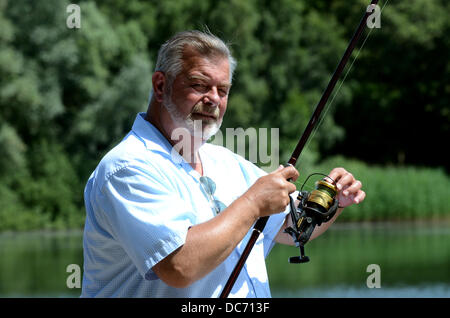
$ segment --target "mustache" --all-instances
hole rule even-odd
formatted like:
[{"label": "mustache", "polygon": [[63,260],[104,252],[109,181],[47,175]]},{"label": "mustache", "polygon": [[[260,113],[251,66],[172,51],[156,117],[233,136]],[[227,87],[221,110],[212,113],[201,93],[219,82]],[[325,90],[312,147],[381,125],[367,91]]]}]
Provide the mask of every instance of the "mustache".
[{"label": "mustache", "polygon": [[212,107],[203,103],[204,102],[200,102],[195,105],[194,106],[191,112],[191,114],[199,113],[204,114],[210,115],[216,118],[217,119],[219,118],[220,112],[219,107]]}]

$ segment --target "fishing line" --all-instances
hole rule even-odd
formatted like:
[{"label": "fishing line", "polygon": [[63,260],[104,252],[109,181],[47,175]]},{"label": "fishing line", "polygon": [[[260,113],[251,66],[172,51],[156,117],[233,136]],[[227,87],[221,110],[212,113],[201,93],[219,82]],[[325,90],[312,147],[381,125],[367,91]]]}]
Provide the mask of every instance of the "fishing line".
[{"label": "fishing line", "polygon": [[[353,66],[366,42],[368,39],[374,28],[375,27],[371,28],[369,32],[366,36],[364,40],[355,57],[350,65],[338,87],[333,96],[331,100],[325,108],[324,112],[321,117],[317,125],[312,133],[311,138],[309,138],[305,146],[305,149],[307,149],[310,142],[314,137],[315,134],[321,125],[326,115],[333,103],[335,98],[338,94],[341,88]],[[382,7],[380,11],[380,16],[383,11],[389,0],[387,0]]]}]

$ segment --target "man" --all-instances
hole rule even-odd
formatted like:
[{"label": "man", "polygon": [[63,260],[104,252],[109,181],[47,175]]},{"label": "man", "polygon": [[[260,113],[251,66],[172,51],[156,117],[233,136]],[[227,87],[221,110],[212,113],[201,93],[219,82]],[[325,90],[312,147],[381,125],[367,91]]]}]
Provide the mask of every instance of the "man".
[{"label": "man", "polygon": [[[153,89],[147,113],[138,115],[129,134],[104,157],[89,179],[85,191],[85,201],[87,213],[84,236],[84,271],[82,297],[218,297],[249,238],[252,226],[259,217],[270,216],[268,223],[255,245],[230,295],[234,297],[270,297],[265,259],[275,242],[292,244],[292,239],[282,232],[289,223],[288,211],[289,195],[297,189],[288,179],[296,180],[299,172],[293,167],[281,167],[269,174],[225,148],[205,143],[218,130],[226,110],[235,62],[227,46],[215,36],[197,31],[178,33],[161,47],[152,81]],[[330,177],[338,181],[340,203],[343,207],[363,201],[365,194],[361,189],[361,183],[343,168],[331,170]],[[343,210],[339,209],[334,219],[316,229],[312,238],[321,234]]]}]

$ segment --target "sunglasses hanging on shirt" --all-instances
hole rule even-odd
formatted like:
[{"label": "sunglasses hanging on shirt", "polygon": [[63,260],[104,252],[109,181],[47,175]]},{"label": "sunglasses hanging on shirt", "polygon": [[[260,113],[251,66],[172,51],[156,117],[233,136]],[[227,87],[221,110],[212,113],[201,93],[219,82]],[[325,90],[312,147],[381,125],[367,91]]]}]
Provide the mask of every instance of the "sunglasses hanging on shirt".
[{"label": "sunglasses hanging on shirt", "polygon": [[207,197],[215,214],[216,215],[217,215],[226,208],[226,205],[219,200],[215,199],[214,194],[216,189],[216,185],[214,181],[210,178],[206,176],[201,176],[200,179],[201,188],[204,193]]}]

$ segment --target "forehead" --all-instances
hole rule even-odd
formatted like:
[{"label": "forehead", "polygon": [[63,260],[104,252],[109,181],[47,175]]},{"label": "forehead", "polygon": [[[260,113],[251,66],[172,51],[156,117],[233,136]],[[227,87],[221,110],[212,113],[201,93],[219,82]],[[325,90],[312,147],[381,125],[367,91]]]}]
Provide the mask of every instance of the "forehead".
[{"label": "forehead", "polygon": [[202,56],[197,53],[187,49],[183,55],[183,66],[182,73],[189,79],[211,80],[218,81],[224,84],[230,84],[230,74],[229,63],[228,58],[221,56],[207,56],[209,57]]}]

